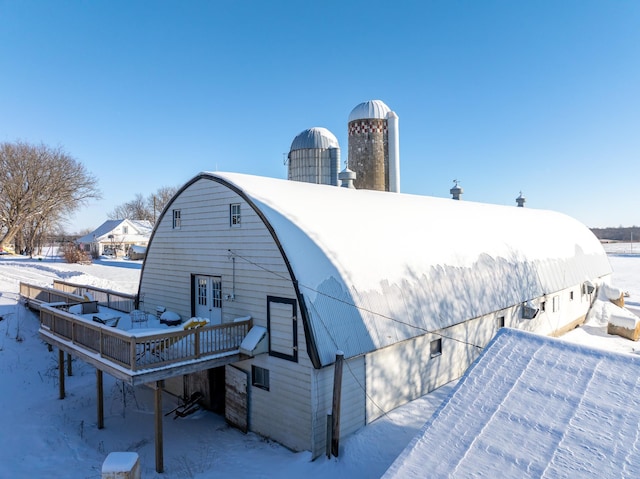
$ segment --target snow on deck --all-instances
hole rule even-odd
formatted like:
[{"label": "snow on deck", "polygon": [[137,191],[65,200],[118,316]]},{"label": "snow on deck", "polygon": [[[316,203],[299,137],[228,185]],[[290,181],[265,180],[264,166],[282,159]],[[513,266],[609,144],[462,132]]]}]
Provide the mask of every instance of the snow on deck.
[{"label": "snow on deck", "polygon": [[640,477],[640,358],[634,355],[614,353],[509,329],[502,329],[418,435],[390,467],[383,478],[432,477],[481,477],[558,478]]}]

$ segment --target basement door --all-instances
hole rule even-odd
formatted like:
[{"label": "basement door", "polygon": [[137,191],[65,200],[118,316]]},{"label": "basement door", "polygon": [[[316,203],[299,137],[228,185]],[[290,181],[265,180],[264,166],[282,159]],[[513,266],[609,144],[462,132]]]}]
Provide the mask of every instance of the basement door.
[{"label": "basement door", "polygon": [[222,294],[221,277],[215,276],[195,275],[193,281],[193,311],[195,316],[209,319],[211,324],[221,324],[222,300]]}]

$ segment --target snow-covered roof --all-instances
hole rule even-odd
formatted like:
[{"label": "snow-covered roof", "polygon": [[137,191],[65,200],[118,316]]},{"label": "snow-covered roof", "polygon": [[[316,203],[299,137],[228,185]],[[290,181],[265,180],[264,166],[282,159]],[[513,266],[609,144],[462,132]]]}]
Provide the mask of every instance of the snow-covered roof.
[{"label": "snow-covered roof", "polygon": [[[121,226],[125,225],[133,228],[125,235],[130,239],[136,236],[143,237],[148,239],[152,233],[153,226],[150,221],[142,220],[117,219],[115,220],[108,220],[106,221],[94,231],[76,240],[77,243],[85,243],[102,242],[107,241],[110,234],[114,234],[115,230]],[[117,232],[119,237],[123,237],[123,233],[121,231]]]},{"label": "snow-covered roof", "polygon": [[556,212],[413,195],[351,189],[239,174],[215,172],[198,175],[228,185],[248,200],[270,226],[290,267],[308,314],[309,326],[322,364],[331,364],[338,349],[348,358],[486,314],[611,273],[609,262],[600,243],[590,230],[576,220]]},{"label": "snow-covered roof", "polygon": [[640,446],[640,356],[609,352],[521,331],[503,329],[496,336],[421,431],[396,460],[383,477],[387,479],[420,477],[442,478],[493,477],[569,478],[640,477],[640,455],[636,454]]},{"label": "snow-covered roof", "polygon": [[327,129],[322,127],[313,127],[298,134],[294,139],[291,145],[290,151],[305,149],[318,149],[339,148],[338,141],[334,134]]}]

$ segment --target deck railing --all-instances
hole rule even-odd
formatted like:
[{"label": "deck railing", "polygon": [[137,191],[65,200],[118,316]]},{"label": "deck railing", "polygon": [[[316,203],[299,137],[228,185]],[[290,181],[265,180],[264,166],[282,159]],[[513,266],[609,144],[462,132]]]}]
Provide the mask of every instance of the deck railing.
[{"label": "deck railing", "polygon": [[65,303],[69,304],[81,302],[85,299],[84,298],[71,292],[62,291],[58,289],[24,283],[20,282],[19,286],[20,290],[20,296],[26,301],[29,306],[39,309],[41,304],[46,303]]},{"label": "deck railing", "polygon": [[114,363],[133,371],[137,371],[169,365],[185,361],[201,359],[224,353],[238,350],[242,341],[249,331],[252,321],[248,320],[184,330],[169,331],[151,334],[134,330],[124,331],[97,323],[64,311],[64,305],[42,305],[40,313],[41,330],[72,343],[79,349],[84,349]]},{"label": "deck railing", "polygon": [[128,313],[136,309],[137,295],[118,292],[102,288],[91,286],[72,283],[58,280],[53,280],[53,288],[81,296],[89,294],[97,301],[99,305],[112,309]]}]

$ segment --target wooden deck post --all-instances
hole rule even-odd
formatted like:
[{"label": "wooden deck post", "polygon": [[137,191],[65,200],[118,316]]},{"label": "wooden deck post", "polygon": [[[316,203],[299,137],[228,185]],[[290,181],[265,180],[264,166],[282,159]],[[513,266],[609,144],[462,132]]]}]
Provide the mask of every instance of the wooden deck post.
[{"label": "wooden deck post", "polygon": [[331,455],[332,443],[332,416],[331,412],[328,411],[326,421],[326,446],[325,446],[327,458],[330,459]]},{"label": "wooden deck post", "polygon": [[103,373],[100,369],[96,369],[97,398],[97,419],[98,429],[104,429],[104,418],[103,383]]},{"label": "wooden deck post", "polygon": [[333,393],[332,414],[331,450],[331,453],[337,458],[339,454],[340,422],[341,389],[342,383],[342,374],[344,357],[344,353],[341,351],[336,351],[336,357],[334,375]]},{"label": "wooden deck post", "polygon": [[67,374],[68,376],[72,376],[73,375],[72,366],[72,357],[70,353],[67,353]]},{"label": "wooden deck post", "polygon": [[65,352],[61,349],[59,349],[58,359],[59,365],[59,399],[65,399],[65,380],[64,361],[65,363],[64,356]]},{"label": "wooden deck post", "polygon": [[164,472],[163,459],[163,426],[162,421],[163,417],[162,408],[162,392],[164,385],[164,380],[156,381],[155,394],[155,446],[156,466],[156,470],[159,474]]}]

